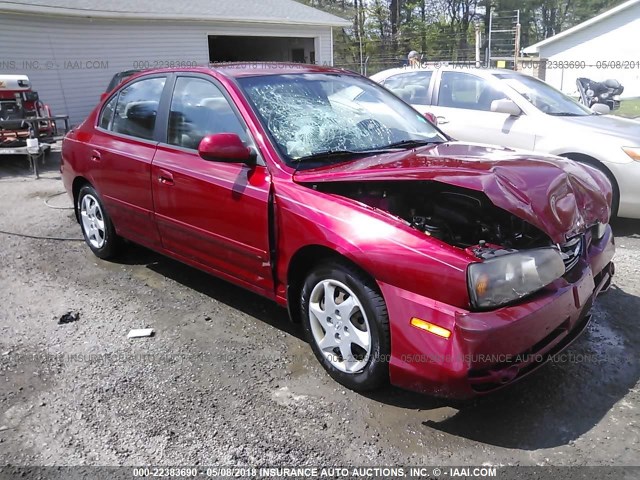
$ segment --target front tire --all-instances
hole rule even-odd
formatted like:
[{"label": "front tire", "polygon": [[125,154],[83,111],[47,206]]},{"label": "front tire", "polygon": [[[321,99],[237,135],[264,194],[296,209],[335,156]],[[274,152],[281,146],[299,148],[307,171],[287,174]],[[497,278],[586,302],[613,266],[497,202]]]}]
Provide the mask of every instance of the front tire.
[{"label": "front tire", "polygon": [[331,261],[312,270],[305,282],[301,292],[301,318],[307,339],[316,357],[331,377],[343,385],[353,390],[362,391],[374,390],[388,383],[388,365],[390,354],[390,338],[388,314],[385,302],[378,290],[376,283],[361,271],[352,266],[340,261]]},{"label": "front tire", "polygon": [[99,196],[93,187],[89,185],[85,185],[79,190],[77,206],[78,216],[85,241],[94,254],[101,259],[106,259],[111,258],[116,255],[120,245],[120,238],[116,235],[114,227]]}]

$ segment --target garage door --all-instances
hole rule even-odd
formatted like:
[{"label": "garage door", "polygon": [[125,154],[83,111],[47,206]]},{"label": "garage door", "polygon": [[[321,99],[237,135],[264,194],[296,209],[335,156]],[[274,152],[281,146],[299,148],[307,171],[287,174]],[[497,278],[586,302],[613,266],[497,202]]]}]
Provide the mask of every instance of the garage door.
[{"label": "garage door", "polygon": [[274,61],[308,63],[315,63],[314,38],[288,37],[240,36],[219,36],[210,35],[208,38],[210,62],[260,61]]}]

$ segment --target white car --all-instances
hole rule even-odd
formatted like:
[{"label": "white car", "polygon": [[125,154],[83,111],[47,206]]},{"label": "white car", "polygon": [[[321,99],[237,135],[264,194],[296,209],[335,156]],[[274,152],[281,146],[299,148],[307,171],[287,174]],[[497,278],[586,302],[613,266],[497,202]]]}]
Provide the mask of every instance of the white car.
[{"label": "white car", "polygon": [[441,68],[396,68],[373,75],[371,79],[383,85],[421,112],[435,114],[439,127],[449,136],[463,141],[493,144],[540,153],[558,155],[591,165],[603,171],[610,179],[614,191],[612,211],[621,217],[640,218],[640,122],[613,116],[598,114],[584,106],[537,78],[509,70],[491,70],[445,67]]}]

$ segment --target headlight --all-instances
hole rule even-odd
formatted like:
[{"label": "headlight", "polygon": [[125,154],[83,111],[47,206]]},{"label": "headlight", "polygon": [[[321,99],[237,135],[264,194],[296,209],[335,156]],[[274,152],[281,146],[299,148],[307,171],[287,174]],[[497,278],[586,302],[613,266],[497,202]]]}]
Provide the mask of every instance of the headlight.
[{"label": "headlight", "polygon": [[622,147],[623,151],[630,157],[634,160],[639,161],[640,161],[640,147]]},{"label": "headlight", "polygon": [[482,309],[496,307],[509,303],[524,297],[546,286],[564,274],[565,266],[558,250],[551,248],[540,248],[504,255],[469,265],[467,273],[470,297],[473,306]]}]

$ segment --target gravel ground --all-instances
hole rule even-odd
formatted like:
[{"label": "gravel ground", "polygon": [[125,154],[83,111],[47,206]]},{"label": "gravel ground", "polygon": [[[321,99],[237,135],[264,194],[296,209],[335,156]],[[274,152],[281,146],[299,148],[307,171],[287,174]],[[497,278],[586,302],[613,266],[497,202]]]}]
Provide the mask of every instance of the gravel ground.
[{"label": "gravel ground", "polygon": [[[367,396],[343,389],[326,375],[303,340],[301,328],[288,322],[286,312],[268,301],[191,268],[132,244],[117,262],[99,261],[82,242],[31,239],[0,234],[0,464],[25,465],[289,465],[293,464],[420,465],[638,465],[640,457],[639,390],[640,220],[615,223],[617,275],[612,289],[598,302],[591,327],[568,351],[576,356],[565,362],[551,364],[507,390],[470,403],[458,404],[390,388]],[[78,239],[82,236],[71,210],[47,208],[44,199],[63,190],[53,153],[39,181],[27,174],[24,160],[0,157],[0,230]],[[133,340],[126,339],[130,328],[154,327],[155,337]],[[79,321],[58,325],[59,317],[69,311],[79,311]],[[50,204],[66,208],[71,203],[65,195],[51,199]]]}]

